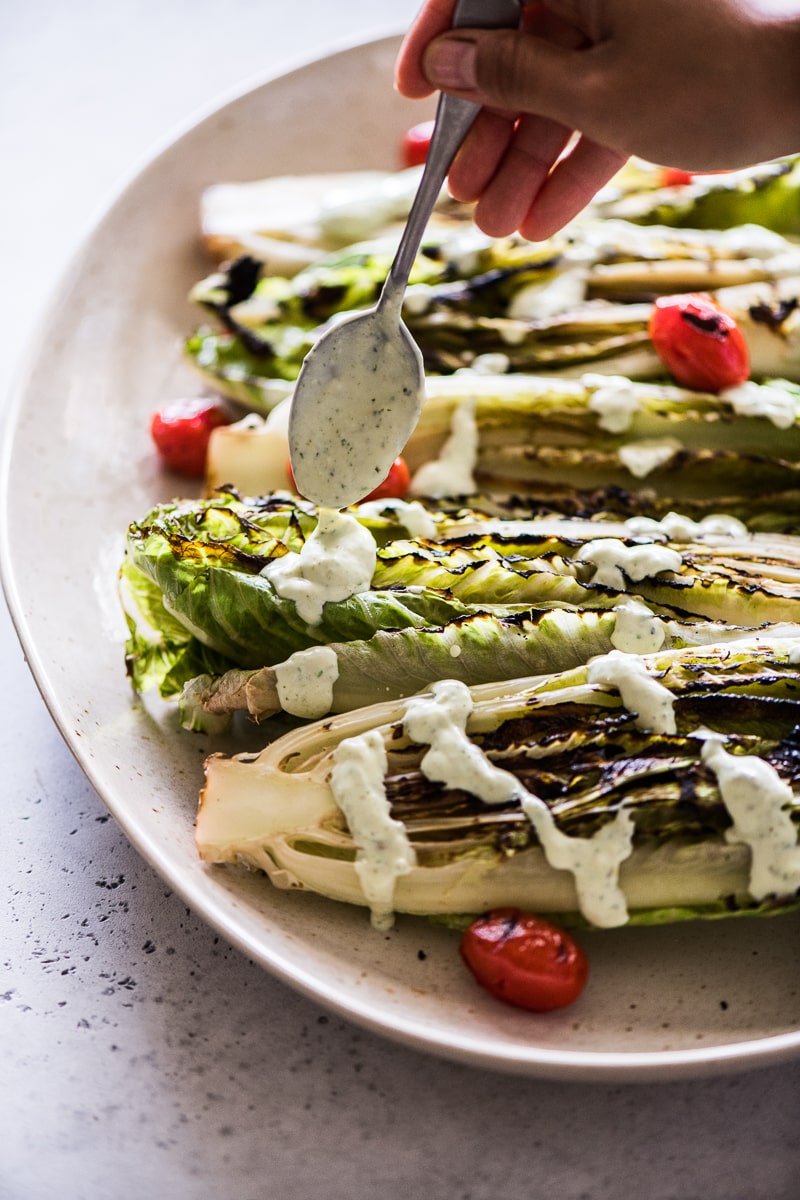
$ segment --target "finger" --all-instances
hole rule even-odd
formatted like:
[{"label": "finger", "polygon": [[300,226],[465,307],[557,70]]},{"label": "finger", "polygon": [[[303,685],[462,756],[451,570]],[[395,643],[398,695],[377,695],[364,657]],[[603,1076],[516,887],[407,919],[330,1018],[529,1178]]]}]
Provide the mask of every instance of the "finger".
[{"label": "finger", "polygon": [[[545,0],[541,7],[546,11],[548,20],[561,23],[580,33],[586,43],[596,43],[606,36],[609,17],[608,5],[598,4],[596,0]],[[540,28],[534,30],[542,36],[549,36]],[[560,39],[549,38],[549,40],[559,40],[562,45],[570,44]]]},{"label": "finger", "polygon": [[524,10],[521,26],[524,30],[545,40],[566,47],[577,48],[587,45],[593,40],[588,34],[585,15],[582,10],[583,6],[580,0],[547,0]]},{"label": "finger", "polygon": [[401,45],[395,65],[395,87],[405,96],[412,99],[425,97],[433,91],[434,87],[427,79],[422,69],[422,57],[425,48],[432,39],[451,28],[453,15],[457,0],[426,0],[409,28]]},{"label": "finger", "polygon": [[520,233],[531,241],[545,240],[577,215],[589,202],[596,193],[623,165],[628,156],[581,136],[570,153],[561,158],[547,177],[519,227]]},{"label": "finger", "polygon": [[583,123],[575,118],[587,110],[587,89],[591,84],[589,68],[593,51],[561,46],[529,34],[511,30],[459,30],[434,38],[423,51],[422,69],[430,84],[487,106],[518,113],[539,113],[572,128],[579,128]]},{"label": "finger", "polygon": [[514,136],[515,120],[512,115],[484,108],[479,113],[456,156],[448,175],[448,188],[455,200],[465,203],[477,201],[497,171]]},{"label": "finger", "polygon": [[[401,45],[395,68],[395,85],[401,93],[413,99],[429,95],[435,89],[426,77],[423,68],[423,58],[426,47],[436,37],[451,30],[457,0],[426,0],[412,23]],[[569,0],[549,0],[549,2],[524,5],[522,12],[522,27],[553,43],[574,48],[587,44],[585,32],[557,10],[570,7]]]},{"label": "finger", "polygon": [[505,236],[517,230],[526,218],[536,197],[545,183],[556,161],[569,141],[571,131],[562,125],[537,116],[525,116],[519,122],[507,148],[492,177],[483,188],[474,213],[474,221],[485,233],[496,237]]}]

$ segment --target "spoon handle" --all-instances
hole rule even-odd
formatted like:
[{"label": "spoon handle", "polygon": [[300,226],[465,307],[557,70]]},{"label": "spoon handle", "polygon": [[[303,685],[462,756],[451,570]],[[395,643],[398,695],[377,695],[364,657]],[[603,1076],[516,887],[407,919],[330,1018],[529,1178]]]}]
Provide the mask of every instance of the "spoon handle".
[{"label": "spoon handle", "polygon": [[[442,92],[437,107],[433,133],[421,179],[393,262],[378,301],[379,308],[401,303],[424,232],[454,157],[479,111],[479,104]],[[520,0],[459,0],[453,19],[453,27],[493,28],[516,27],[520,21],[521,7]]]}]

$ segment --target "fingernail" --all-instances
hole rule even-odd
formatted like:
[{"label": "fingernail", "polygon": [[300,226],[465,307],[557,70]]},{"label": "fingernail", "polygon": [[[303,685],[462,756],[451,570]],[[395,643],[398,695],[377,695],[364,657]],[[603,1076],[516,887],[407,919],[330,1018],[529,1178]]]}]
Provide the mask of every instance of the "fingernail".
[{"label": "fingernail", "polygon": [[439,87],[460,90],[470,90],[476,87],[476,46],[473,40],[459,37],[443,37],[432,43],[425,52],[424,61],[424,70],[429,82]]}]

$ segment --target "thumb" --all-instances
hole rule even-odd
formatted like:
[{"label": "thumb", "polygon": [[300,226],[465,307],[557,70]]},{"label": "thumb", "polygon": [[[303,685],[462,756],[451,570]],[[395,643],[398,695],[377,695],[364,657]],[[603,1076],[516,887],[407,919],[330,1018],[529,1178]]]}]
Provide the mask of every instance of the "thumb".
[{"label": "thumb", "polygon": [[577,84],[582,75],[578,52],[517,30],[456,30],[434,39],[426,48],[423,58],[423,70],[430,84],[437,88],[458,94],[487,106],[517,113],[536,113],[575,127]]}]

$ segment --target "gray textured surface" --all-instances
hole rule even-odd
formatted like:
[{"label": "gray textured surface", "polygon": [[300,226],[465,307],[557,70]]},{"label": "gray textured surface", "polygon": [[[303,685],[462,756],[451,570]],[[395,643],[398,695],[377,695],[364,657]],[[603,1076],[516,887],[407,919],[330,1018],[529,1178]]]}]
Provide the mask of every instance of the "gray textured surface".
[{"label": "gray textured surface", "polygon": [[[251,965],[194,917],[128,845],[73,761],[34,687],[4,608],[0,636],[3,689],[0,756],[4,769],[0,877],[4,891],[0,991],[0,1198],[6,1200],[92,1200],[169,1195],[177,1200],[302,1196],[305,1200],[429,1195],[454,1200],[645,1197],[649,1200],[794,1200],[800,1193],[800,1146],[795,1131],[800,1065],[689,1083],[624,1087],[568,1085],[509,1078],[428,1058],[362,1031],[328,1014]],[[251,78],[323,51],[333,40],[404,25],[416,5],[398,0],[293,5],[126,0],[110,5],[77,0],[69,6],[38,0],[27,6],[3,5],[0,45],[0,254],[2,258],[0,392],[4,395],[52,282],[100,207],[162,137],[225,93]]]}]

